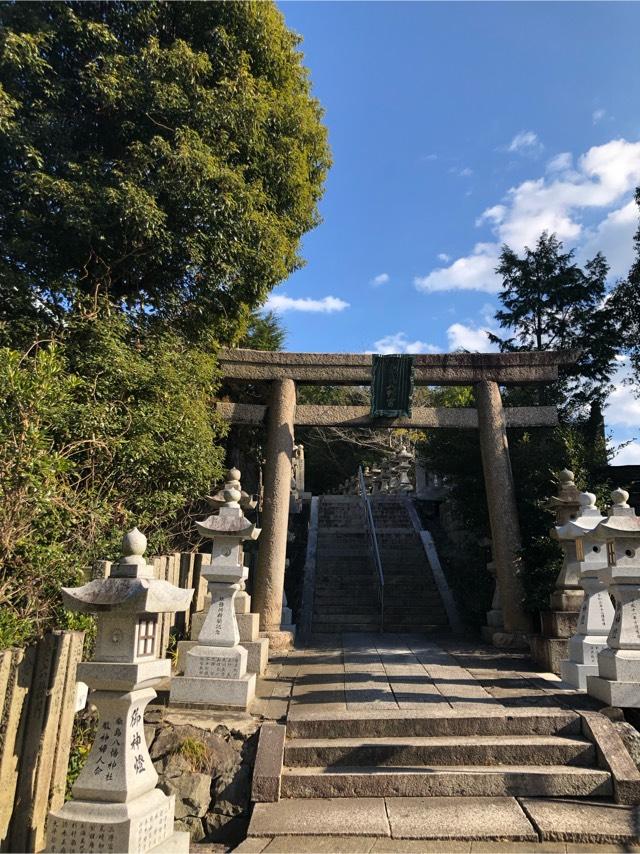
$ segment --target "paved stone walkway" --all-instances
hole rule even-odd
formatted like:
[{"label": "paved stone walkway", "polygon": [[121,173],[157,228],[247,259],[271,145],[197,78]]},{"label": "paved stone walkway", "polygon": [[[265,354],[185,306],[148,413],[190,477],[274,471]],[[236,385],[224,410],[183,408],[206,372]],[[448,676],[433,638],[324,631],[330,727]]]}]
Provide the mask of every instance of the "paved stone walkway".
[{"label": "paved stone walkway", "polygon": [[602,704],[567,686],[556,675],[537,672],[528,656],[450,638],[439,638],[437,643],[422,635],[370,634],[353,633],[316,641],[312,647],[292,651],[288,656],[275,660],[269,665],[266,676],[258,682],[258,696],[253,711],[275,721],[287,717],[340,714],[346,712],[396,713],[404,710],[417,709],[440,716],[444,714],[485,715],[537,708],[554,709],[592,710],[600,708]]},{"label": "paved stone walkway", "polygon": [[[260,679],[253,712],[281,722],[365,718],[422,716],[474,718],[544,714],[548,712],[594,711],[602,704],[569,687],[552,674],[537,672],[528,655],[499,650],[456,638],[415,635],[353,633],[316,639],[312,647],[294,650],[270,664],[265,678]],[[272,854],[280,852],[422,852],[554,851],[640,851],[640,813],[637,807],[618,806],[607,800],[507,797],[384,797],[282,799],[277,803],[256,805],[248,837],[237,851]]]}]

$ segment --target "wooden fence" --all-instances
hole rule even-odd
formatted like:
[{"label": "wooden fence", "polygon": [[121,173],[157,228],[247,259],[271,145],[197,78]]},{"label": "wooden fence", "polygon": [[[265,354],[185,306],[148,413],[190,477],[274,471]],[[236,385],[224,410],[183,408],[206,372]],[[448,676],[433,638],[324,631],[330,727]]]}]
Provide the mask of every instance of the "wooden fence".
[{"label": "wooden fence", "polygon": [[[76,668],[82,656],[84,633],[56,630],[31,647],[0,651],[0,851],[35,852],[43,849],[45,842],[45,824],[49,810],[61,808],[65,799],[66,781],[76,703]],[[201,576],[203,554],[176,553],[153,558],[157,576],[185,589],[192,588],[196,590],[189,612],[173,615],[161,615],[161,657],[166,654],[172,627],[180,637],[189,635],[192,614],[204,608],[206,581]],[[93,578],[109,577],[111,562],[101,561],[94,566]]]},{"label": "wooden fence", "polygon": [[58,808],[64,804],[67,772],[76,702],[76,667],[82,656],[84,633],[71,631],[54,631],[34,645],[23,649],[10,649],[0,652],[0,844],[2,851],[29,852],[42,850],[45,842],[45,822],[49,810]]}]

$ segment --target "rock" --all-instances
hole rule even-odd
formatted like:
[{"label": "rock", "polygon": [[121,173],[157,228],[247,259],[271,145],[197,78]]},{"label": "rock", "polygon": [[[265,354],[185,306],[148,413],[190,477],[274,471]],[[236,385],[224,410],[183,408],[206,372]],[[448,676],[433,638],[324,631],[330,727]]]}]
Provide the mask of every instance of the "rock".
[{"label": "rock", "polygon": [[226,733],[230,732],[224,727],[218,727],[214,733],[189,725],[172,727],[168,725],[164,727],[153,742],[150,753],[153,760],[172,754],[176,754],[185,740],[189,739],[205,744],[210,755],[210,767],[213,775],[226,774],[239,763],[239,754],[242,744],[241,742],[236,750],[233,745],[217,734],[217,730],[223,729]]},{"label": "rock", "polygon": [[168,795],[176,795],[176,818],[180,819],[189,816],[203,817],[209,809],[211,798],[210,794],[211,786],[211,780],[208,774],[193,772],[184,772],[178,776],[172,777],[167,777],[159,783],[160,788]]},{"label": "rock", "polygon": [[221,777],[214,781],[214,787],[215,809],[225,815],[237,815],[248,809],[250,799],[251,769],[244,765],[238,768],[232,779],[226,781]]},{"label": "rock", "polygon": [[175,821],[174,828],[176,830],[188,831],[193,842],[198,842],[204,839],[206,834],[201,819],[193,816],[188,816],[186,817]]},{"label": "rock", "polygon": [[203,821],[205,826],[208,841],[220,843],[224,843],[232,850],[246,837],[249,823],[249,815],[245,814],[233,817],[224,815],[214,810],[206,815]]},{"label": "rock", "polygon": [[151,706],[146,709],[144,716],[144,723],[156,726],[162,723],[165,711],[164,707]]},{"label": "rock", "polygon": [[182,774],[190,772],[192,770],[191,766],[185,757],[178,753],[174,753],[164,758],[164,766],[162,774],[166,778],[172,778],[181,776]]}]

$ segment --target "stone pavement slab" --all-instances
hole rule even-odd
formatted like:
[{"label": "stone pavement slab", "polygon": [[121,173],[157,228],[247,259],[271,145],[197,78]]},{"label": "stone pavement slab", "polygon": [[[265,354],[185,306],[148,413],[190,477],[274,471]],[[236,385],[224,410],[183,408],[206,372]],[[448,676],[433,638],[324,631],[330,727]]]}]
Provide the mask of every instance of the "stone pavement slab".
[{"label": "stone pavement slab", "polygon": [[291,799],[267,804],[255,804],[249,828],[249,836],[321,835],[350,836],[390,836],[389,823],[383,798],[310,798],[302,800]]},{"label": "stone pavement slab", "polygon": [[484,797],[446,797],[404,798],[386,798],[392,837],[397,838],[482,840],[487,839],[525,841],[538,841],[538,835],[516,800],[509,797],[488,798]]},{"label": "stone pavement slab", "polygon": [[264,850],[270,854],[370,854],[377,837],[314,836],[285,836],[274,838]]},{"label": "stone pavement slab", "polygon": [[625,806],[589,801],[554,799],[536,799],[522,798],[519,802],[539,832],[542,840],[590,843],[640,843],[640,807]]},{"label": "stone pavement slab", "polygon": [[470,854],[471,848],[471,842],[453,841],[437,841],[396,839],[377,839],[371,850],[372,854],[446,854]]}]

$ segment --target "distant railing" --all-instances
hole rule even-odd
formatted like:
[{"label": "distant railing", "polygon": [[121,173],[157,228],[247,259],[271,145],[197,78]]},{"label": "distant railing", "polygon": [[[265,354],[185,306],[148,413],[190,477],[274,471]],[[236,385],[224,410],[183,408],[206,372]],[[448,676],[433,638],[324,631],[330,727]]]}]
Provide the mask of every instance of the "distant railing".
[{"label": "distant railing", "polygon": [[380,609],[380,630],[384,631],[384,576],[375,526],[371,505],[370,498],[367,492],[363,472],[360,466],[358,472],[359,493],[363,503],[369,545],[374,565],[374,577],[376,584],[376,588]]}]

